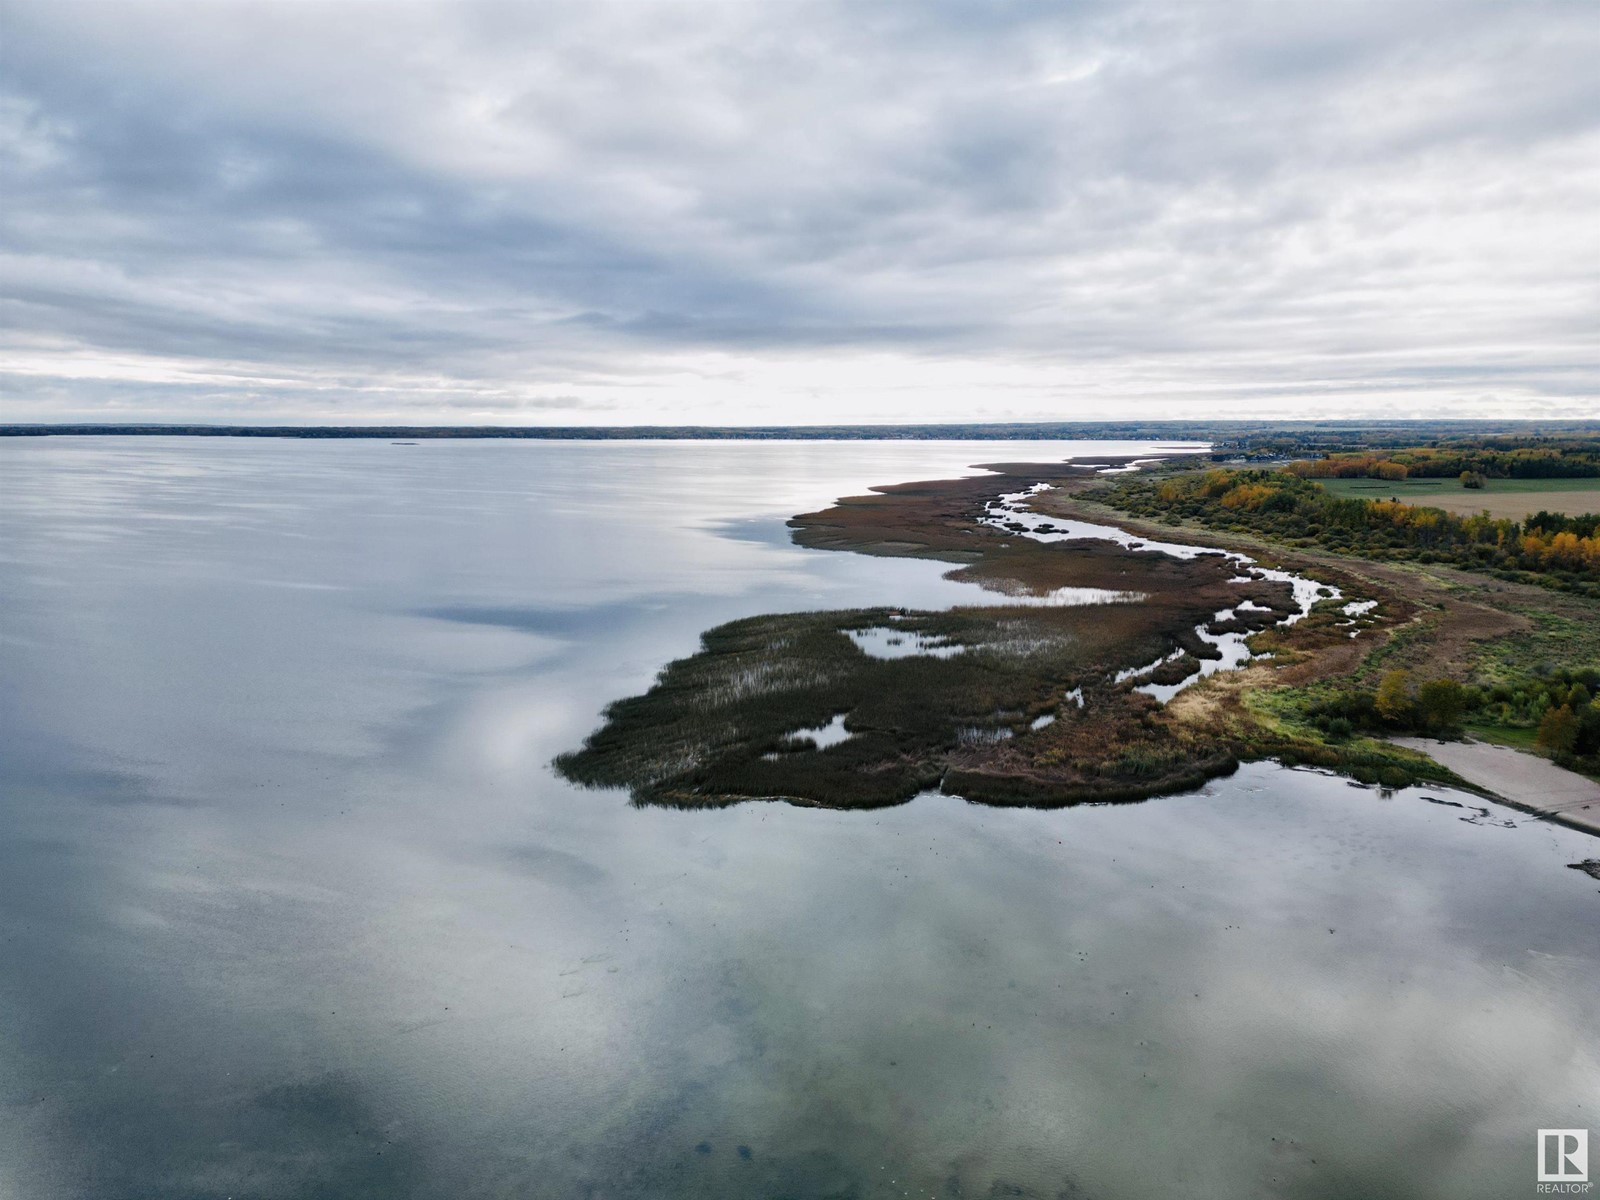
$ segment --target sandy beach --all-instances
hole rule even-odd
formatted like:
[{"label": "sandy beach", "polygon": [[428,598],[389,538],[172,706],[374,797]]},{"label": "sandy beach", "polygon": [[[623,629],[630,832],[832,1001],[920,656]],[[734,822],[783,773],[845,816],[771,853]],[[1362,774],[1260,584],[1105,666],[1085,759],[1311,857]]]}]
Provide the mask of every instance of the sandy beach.
[{"label": "sandy beach", "polygon": [[1544,759],[1512,748],[1477,741],[1440,742],[1427,738],[1394,738],[1396,744],[1420,751],[1474,784],[1490,790],[1512,804],[1600,837],[1600,784]]}]

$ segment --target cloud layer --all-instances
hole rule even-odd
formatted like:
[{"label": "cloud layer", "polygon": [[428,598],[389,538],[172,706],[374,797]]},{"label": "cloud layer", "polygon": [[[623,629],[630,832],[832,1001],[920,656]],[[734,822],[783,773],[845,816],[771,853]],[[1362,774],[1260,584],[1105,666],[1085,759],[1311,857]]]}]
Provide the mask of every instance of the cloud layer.
[{"label": "cloud layer", "polygon": [[8,3],[0,96],[6,419],[622,422],[1051,419],[1178,415],[1589,415],[1600,393],[1600,23],[1591,4],[1039,4],[189,5]]}]

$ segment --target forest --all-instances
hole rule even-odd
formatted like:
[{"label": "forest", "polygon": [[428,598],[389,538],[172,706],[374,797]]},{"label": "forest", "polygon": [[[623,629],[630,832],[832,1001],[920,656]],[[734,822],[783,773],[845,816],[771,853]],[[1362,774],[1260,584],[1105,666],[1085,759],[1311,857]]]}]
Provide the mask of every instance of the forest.
[{"label": "forest", "polygon": [[1444,563],[1600,599],[1600,513],[1571,516],[1541,511],[1521,521],[1485,516],[1458,516],[1438,509],[1385,499],[1342,498],[1329,494],[1306,471],[1333,458],[1280,470],[1221,468],[1172,476],[1134,475],[1095,497],[1127,513],[1152,518],[1189,520],[1214,529],[1248,531],[1299,546],[1311,546],[1364,557]]},{"label": "forest", "polygon": [[1409,478],[1457,478],[1476,476],[1486,479],[1600,478],[1600,446],[1592,439],[1550,439],[1504,438],[1391,450],[1335,453],[1322,458],[1291,463],[1284,469],[1303,478],[1368,478],[1397,481]]}]

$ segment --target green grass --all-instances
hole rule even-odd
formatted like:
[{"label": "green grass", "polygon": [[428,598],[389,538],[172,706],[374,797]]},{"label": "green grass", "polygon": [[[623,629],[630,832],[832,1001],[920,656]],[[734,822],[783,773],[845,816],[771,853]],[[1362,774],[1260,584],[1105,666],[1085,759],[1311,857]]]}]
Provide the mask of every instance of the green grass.
[{"label": "green grass", "polygon": [[1536,729],[1530,728],[1468,724],[1465,731],[1468,735],[1479,741],[1513,748],[1530,752],[1536,752]]},{"label": "green grass", "polygon": [[1563,613],[1532,609],[1525,605],[1508,606],[1530,620],[1531,628],[1480,644],[1477,671],[1483,682],[1516,684],[1531,678],[1547,677],[1562,668],[1600,665],[1600,614],[1592,611],[1593,606],[1571,601]]}]

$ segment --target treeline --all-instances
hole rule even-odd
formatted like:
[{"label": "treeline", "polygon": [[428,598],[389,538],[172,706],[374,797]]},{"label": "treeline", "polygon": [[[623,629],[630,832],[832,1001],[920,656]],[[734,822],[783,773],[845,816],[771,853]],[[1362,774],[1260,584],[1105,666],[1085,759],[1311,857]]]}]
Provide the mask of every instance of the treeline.
[{"label": "treeline", "polygon": [[1338,552],[1377,558],[1443,562],[1508,578],[1600,598],[1600,515],[1568,516],[1541,511],[1523,522],[1486,516],[1458,516],[1436,509],[1387,500],[1336,497],[1311,480],[1282,470],[1217,469],[1167,478],[1128,476],[1100,495],[1112,505],[1139,516],[1186,518],[1211,527],[1247,531],[1305,546],[1316,545]]},{"label": "treeline", "polygon": [[1520,445],[1512,438],[1505,444],[1482,443],[1408,448],[1382,452],[1333,453],[1321,459],[1291,463],[1285,469],[1303,478],[1371,478],[1390,481],[1418,478],[1482,477],[1486,479],[1577,478],[1600,477],[1600,445],[1593,440],[1545,441]]},{"label": "treeline", "polygon": [[1311,704],[1305,714],[1323,735],[1336,742],[1360,733],[1421,733],[1434,736],[1454,736],[1466,724],[1535,729],[1535,744],[1563,764],[1593,773],[1600,772],[1600,704],[1593,697],[1600,688],[1600,669],[1559,669],[1548,676],[1486,686],[1465,685],[1445,678],[1417,682],[1404,669],[1387,672],[1375,688],[1343,688],[1332,692]]}]

